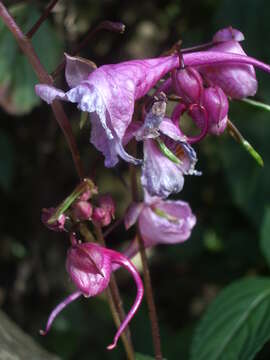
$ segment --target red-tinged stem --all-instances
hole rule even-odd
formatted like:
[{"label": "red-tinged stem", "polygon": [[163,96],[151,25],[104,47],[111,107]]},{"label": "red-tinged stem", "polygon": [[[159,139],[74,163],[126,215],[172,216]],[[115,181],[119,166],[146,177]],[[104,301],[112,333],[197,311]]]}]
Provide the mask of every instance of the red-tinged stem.
[{"label": "red-tinged stem", "polygon": [[[80,50],[86,46],[86,45],[93,36],[98,32],[102,30],[106,30],[115,32],[119,33],[123,33],[125,29],[125,27],[122,23],[118,23],[109,21],[104,21],[99,24],[93,29],[89,30],[84,39],[78,44],[74,50],[70,52],[70,56],[74,56],[79,53]],[[54,78],[62,71],[65,65],[66,60],[64,58],[63,60],[52,73],[51,76]]]},{"label": "red-tinged stem", "polygon": [[[13,35],[19,46],[27,58],[40,82],[53,86],[53,80],[44,67],[41,63],[31,43],[30,39],[25,36],[1,1],[0,2],[0,16],[5,24],[9,29]],[[60,102],[54,101],[52,105],[52,109],[54,113],[56,119],[59,125],[63,132],[67,142],[70,150],[72,154],[73,160],[78,174],[81,179],[85,178],[84,177],[83,169],[76,143],[72,130],[71,126],[67,118]]]},{"label": "red-tinged stem", "polygon": [[30,40],[33,36],[38,30],[42,24],[48,17],[49,16],[51,11],[58,1],[59,0],[51,0],[51,1],[46,8],[43,13],[37,21],[33,26],[27,33],[26,35]]},{"label": "red-tinged stem", "polygon": [[[137,227],[137,236],[143,269],[144,282],[145,288],[145,292],[148,308],[151,325],[153,343],[155,355],[155,360],[161,360],[163,359],[161,347],[160,334],[157,315],[152,286],[150,272],[148,264],[147,259],[144,243],[142,239],[140,234],[139,227]],[[136,169],[134,165],[130,165],[130,173],[132,194],[132,198],[135,203],[139,201],[137,181],[136,173]],[[136,156],[136,143],[134,142],[133,156]]]}]

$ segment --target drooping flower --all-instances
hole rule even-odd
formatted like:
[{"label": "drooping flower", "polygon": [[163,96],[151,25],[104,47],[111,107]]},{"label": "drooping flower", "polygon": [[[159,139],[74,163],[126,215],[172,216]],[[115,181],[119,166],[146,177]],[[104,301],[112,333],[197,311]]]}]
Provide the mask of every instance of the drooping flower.
[{"label": "drooping flower", "polygon": [[51,313],[48,319],[45,331],[41,330],[41,335],[46,335],[50,329],[55,318],[65,307],[82,295],[85,297],[90,297],[98,295],[106,289],[109,283],[112,270],[112,265],[116,264],[125,268],[130,272],[134,279],[137,287],[137,293],[135,301],[126,317],[115,335],[113,343],[106,348],[110,350],[116,346],[120,336],[136,312],[143,298],[143,285],[139,275],[136,269],[130,261],[124,256],[117,252],[100,246],[100,245],[92,243],[78,243],[73,236],[73,245],[68,251],[66,264],[66,268],[73,282],[77,288],[77,290],[60,303]]},{"label": "drooping flower", "polygon": [[91,113],[91,122],[92,126],[91,135],[91,141],[94,146],[104,154],[105,158],[105,164],[108,168],[114,166],[118,161],[118,156],[131,163],[140,164],[139,160],[134,158],[125,152],[122,143],[123,137],[128,126],[131,122],[134,109],[134,104],[136,100],[144,96],[157,82],[161,78],[168,72],[177,65],[177,60],[174,56],[170,57],[152,59],[127,61],[117,64],[105,65],[95,69],[93,63],[87,64],[83,59],[66,56],[66,80],[71,89],[66,92],[47,85],[36,85],[36,93],[44,100],[49,103],[56,99],[68,101],[76,103],[80,110]]},{"label": "drooping flower", "polygon": [[[190,236],[192,230],[196,223],[196,218],[191,209],[188,203],[178,200],[163,200],[158,197],[151,197],[146,191],[145,194],[144,203],[133,203],[129,208],[125,216],[125,225],[127,230],[138,221],[139,229],[142,238],[144,242],[145,248],[148,248],[160,244],[175,244],[185,242]],[[123,254],[131,259],[138,251],[138,244],[136,238]]]}]

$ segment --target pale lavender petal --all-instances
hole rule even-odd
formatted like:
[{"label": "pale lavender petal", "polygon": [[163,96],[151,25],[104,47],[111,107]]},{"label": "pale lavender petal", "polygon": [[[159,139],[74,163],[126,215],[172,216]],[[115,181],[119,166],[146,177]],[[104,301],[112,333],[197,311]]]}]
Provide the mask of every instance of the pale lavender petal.
[{"label": "pale lavender petal", "polygon": [[223,42],[233,40],[240,42],[244,40],[245,39],[243,33],[238,30],[231,27],[231,26],[226,28],[225,28],[218,31],[213,37],[213,42]]},{"label": "pale lavender petal", "polygon": [[184,183],[184,179],[182,171],[177,164],[173,163],[172,161],[162,154],[160,150],[157,146],[154,140],[149,139],[144,141],[144,161],[142,169],[141,183],[147,190],[150,195],[156,195],[160,197],[168,197],[172,193],[176,193],[181,191]]},{"label": "pale lavender petal", "polygon": [[124,225],[125,223],[125,228],[128,229],[135,224],[144,206],[144,204],[142,203],[131,203],[131,204],[128,208],[125,214]]},{"label": "pale lavender petal", "polygon": [[91,61],[90,60],[78,57],[74,57],[69,55],[65,53],[66,62],[65,71],[65,77],[68,84],[70,88],[72,88],[78,85],[84,80],[86,80],[91,72],[97,68],[97,66]]},{"label": "pale lavender petal", "polygon": [[186,141],[187,138],[186,137],[181,131],[178,126],[175,125],[173,121],[169,118],[165,117],[159,127],[160,132],[172,139],[176,141]]},{"label": "pale lavender petal", "polygon": [[[139,218],[139,226],[141,235],[144,241],[145,246],[148,247],[158,244],[171,244],[180,243],[188,239],[196,222],[196,218],[193,214],[188,204],[182,201],[160,201],[160,202],[151,207],[146,207],[142,212]],[[164,216],[159,214],[164,212]]]},{"label": "pale lavender petal", "polygon": [[111,138],[108,137],[104,130],[102,126],[99,117],[94,112],[91,116],[91,124],[92,122],[91,130],[91,134],[90,141],[98,150],[102,152],[105,158],[105,167],[111,167],[115,166],[118,162],[118,155],[125,160],[136,165],[140,164],[142,160],[136,159],[127,153],[120,142],[117,138],[116,134]]},{"label": "pale lavender petal", "polygon": [[39,85],[35,85],[35,91],[38,96],[43,100],[49,104],[50,104],[56,99],[65,100],[65,92],[52,86],[51,86],[44,84],[37,84]]},{"label": "pale lavender petal", "polygon": [[136,121],[132,121],[130,125],[128,127],[123,138],[123,144],[124,146],[128,144],[130,140],[134,137],[139,128],[142,126],[142,122]]},{"label": "pale lavender petal", "polygon": [[76,300],[78,297],[82,295],[83,294],[79,291],[77,291],[70,295],[58,305],[57,306],[51,313],[48,319],[45,330],[40,330],[40,335],[45,335],[49,332],[53,322],[57,315],[68,305],[72,302]]}]

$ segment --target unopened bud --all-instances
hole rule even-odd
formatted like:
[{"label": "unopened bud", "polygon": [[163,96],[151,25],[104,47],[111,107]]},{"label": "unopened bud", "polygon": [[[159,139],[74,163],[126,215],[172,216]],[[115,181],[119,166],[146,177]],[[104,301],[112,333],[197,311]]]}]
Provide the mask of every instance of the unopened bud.
[{"label": "unopened bud", "polygon": [[188,104],[200,103],[202,97],[203,91],[203,81],[199,72],[195,69],[191,67],[184,67],[186,68],[174,70],[172,73],[172,80],[174,89],[177,95],[181,96],[184,102]]},{"label": "unopened bud", "polygon": [[57,220],[51,224],[48,223],[48,221],[52,216],[55,213],[56,209],[52,207],[50,208],[43,208],[42,211],[41,219],[44,225],[48,228],[53,231],[60,232],[65,231],[64,224],[65,226],[66,216],[63,214],[61,214]]},{"label": "unopened bud", "polygon": [[81,201],[77,201],[73,206],[73,214],[76,219],[81,221],[88,220],[91,218],[93,211],[92,204],[86,201],[80,200]]},{"label": "unopened bud", "polygon": [[111,217],[110,213],[103,208],[99,207],[95,207],[97,208],[94,208],[92,218],[93,222],[97,223],[98,224],[103,227],[103,226],[107,226],[109,225],[111,221]]},{"label": "unopened bud", "polygon": [[112,218],[114,218],[115,212],[115,205],[113,200],[111,196],[109,195],[102,195],[99,199],[99,203],[100,207],[106,211],[108,213],[109,213]]},{"label": "unopened bud", "polygon": [[206,111],[207,110],[209,118],[209,132],[216,135],[223,133],[227,125],[227,118],[229,106],[227,97],[221,88],[217,86],[213,87],[205,88],[204,95],[204,100],[203,100]]}]

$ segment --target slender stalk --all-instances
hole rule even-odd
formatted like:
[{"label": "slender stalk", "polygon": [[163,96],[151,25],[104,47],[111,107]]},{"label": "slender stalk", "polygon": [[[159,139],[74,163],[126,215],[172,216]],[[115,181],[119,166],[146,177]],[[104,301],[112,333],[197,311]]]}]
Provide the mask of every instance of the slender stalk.
[{"label": "slender stalk", "polygon": [[38,30],[42,24],[47,18],[49,15],[51,11],[58,1],[59,0],[51,0],[51,1],[46,8],[43,13],[37,21],[33,26],[27,33],[26,35],[30,40],[33,36]]},{"label": "slender stalk", "polygon": [[[139,244],[139,248],[140,252],[143,269],[144,282],[146,298],[148,306],[149,315],[151,323],[152,336],[155,355],[155,360],[161,360],[163,359],[161,347],[160,334],[156,309],[153,292],[150,273],[144,243],[140,234],[139,228],[137,225],[137,240]],[[139,201],[137,181],[136,172],[136,167],[130,164],[130,177],[132,193],[132,198],[135,203]],[[134,142],[133,156],[136,156],[136,143]]]},{"label": "slender stalk", "polygon": [[[53,80],[44,67],[41,63],[31,43],[30,39],[25,36],[12,17],[4,5],[2,1],[0,1],[0,16],[5,24],[10,30],[22,51],[27,58],[39,80],[41,82],[49,85],[53,85]],[[71,126],[67,118],[60,102],[54,101],[52,105],[52,109],[56,119],[58,123],[64,134],[66,140],[70,149],[75,166],[79,176],[81,179],[84,177],[82,164],[80,158],[76,143],[72,130]]]},{"label": "slender stalk", "polygon": [[[102,30],[106,30],[115,32],[119,33],[123,33],[125,29],[125,25],[121,23],[114,22],[108,21],[103,21],[94,28],[89,30],[84,39],[76,46],[74,50],[70,52],[70,55],[74,56],[79,53],[80,50],[86,46],[86,45],[93,36],[98,32]],[[52,73],[51,76],[54,78],[62,71],[65,65],[65,59],[63,59],[63,60]]]},{"label": "slender stalk", "polygon": [[[108,298],[110,307],[111,307],[114,319],[118,315],[118,319],[115,323],[118,328],[120,324],[125,319],[126,315],[123,306],[117,283],[114,274],[111,274],[111,277],[108,291],[109,295]],[[135,360],[135,356],[130,333],[128,326],[125,331],[122,333],[121,338],[123,342],[125,349],[127,355],[129,360]],[[102,231],[100,226],[96,225],[95,228],[96,237],[98,241],[101,245],[105,247],[106,245]]]}]

